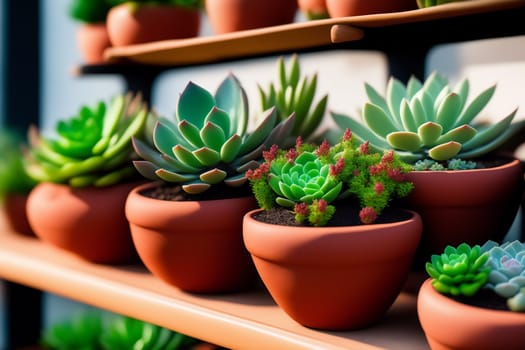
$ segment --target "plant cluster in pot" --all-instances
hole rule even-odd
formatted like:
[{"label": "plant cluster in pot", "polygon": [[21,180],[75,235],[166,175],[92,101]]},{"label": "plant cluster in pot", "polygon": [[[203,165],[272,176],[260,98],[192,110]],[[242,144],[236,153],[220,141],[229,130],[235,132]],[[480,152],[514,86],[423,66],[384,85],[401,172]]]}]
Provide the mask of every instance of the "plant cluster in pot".
[{"label": "plant cluster in pot", "polygon": [[124,205],[128,193],[131,189],[144,181],[131,162],[136,157],[131,142],[131,137],[142,137],[147,124],[150,113],[139,97],[128,94],[116,96],[108,102],[100,101],[92,106],[83,105],[75,115],[68,119],[56,122],[54,133],[45,134],[34,127],[29,128],[29,149],[24,161],[26,172],[39,183],[29,193],[26,209],[30,225],[37,237],[44,241],[90,262],[113,264],[127,263],[138,260],[124,211]]},{"label": "plant cluster in pot", "polygon": [[369,84],[365,85],[369,100],[363,106],[361,120],[337,113],[332,113],[334,121],[341,129],[351,128],[356,136],[370,142],[370,147],[377,150],[394,149],[401,158],[413,166],[407,177],[414,183],[415,189],[406,199],[407,205],[422,216],[424,227],[418,269],[422,270],[427,256],[441,251],[448,245],[455,245],[465,242],[471,244],[481,244],[488,240],[501,241],[507,233],[517,214],[523,193],[523,168],[520,160],[511,154],[506,154],[498,151],[506,148],[506,143],[522,131],[525,125],[524,121],[514,121],[516,110],[494,123],[479,121],[480,113],[491,99],[495,90],[495,85],[484,90],[473,98],[469,98],[469,79],[463,79],[454,87],[449,86],[447,79],[433,71],[423,83],[413,76],[406,85],[394,78],[389,79],[384,97]]},{"label": "plant cluster in pot", "polygon": [[356,146],[348,129],[339,143],[331,146],[325,141],[318,145],[314,143],[303,143],[299,137],[295,146],[285,151],[274,146],[264,154],[265,161],[258,169],[248,171],[247,175],[260,208],[249,212],[244,216],[243,231],[244,242],[253,259],[259,275],[275,302],[293,319],[303,326],[327,330],[351,330],[369,326],[380,321],[400,292],[407,277],[420,239],[422,227],[420,216],[415,212],[392,205],[393,198],[406,196],[413,188],[411,183],[404,180],[407,165],[398,160],[394,152],[378,153],[370,152],[367,142]]},{"label": "plant cluster in pot", "polygon": [[0,153],[0,204],[5,215],[7,228],[13,232],[19,233],[30,236],[35,236],[27,220],[26,209],[26,205],[28,194],[32,190],[36,183],[25,171],[23,160],[23,153],[26,146],[21,134],[15,129],[5,127],[0,130],[0,149],[4,150]]},{"label": "plant cluster in pot", "polygon": [[424,282],[419,291],[417,305],[418,317],[430,347],[434,350],[443,350],[462,349],[466,350],[493,349],[521,350],[525,343],[525,269],[525,244],[517,240],[500,243],[489,241],[480,246],[462,243],[457,246],[447,246],[442,253],[432,255],[431,261],[426,263],[426,271],[430,277]]},{"label": "plant cluster in pot", "polygon": [[327,10],[326,0],[298,0],[298,8],[307,20],[313,20],[324,19],[329,18],[328,9]]},{"label": "plant cluster in pot", "polygon": [[115,6],[109,11],[106,22],[109,36],[112,45],[117,47],[163,40],[181,39],[195,37],[199,35],[201,22],[201,16],[203,5],[201,0],[109,0],[114,2]]},{"label": "plant cluster in pot", "polygon": [[258,167],[262,156],[262,151],[287,138],[293,124],[293,115],[276,125],[277,114],[274,107],[264,112],[257,127],[248,133],[248,100],[244,89],[237,78],[231,73],[221,83],[214,94],[190,81],[179,96],[175,121],[164,117],[159,118],[152,132],[153,146],[134,138],[133,144],[137,153],[142,159],[134,161],[135,168],[146,178],[153,181],[132,190],[126,202],[126,214],[130,223],[133,240],[141,259],[152,274],[169,284],[187,292],[200,293],[226,293],[253,287],[258,278],[252,262],[242,242],[242,216],[257,205],[250,191],[245,175],[246,170]]},{"label": "plant cluster in pot", "polygon": [[417,3],[418,8],[424,8],[431,7],[435,6],[442,5],[449,3],[457,2],[468,1],[469,0],[416,0],[416,5]]},{"label": "plant cluster in pot", "polygon": [[326,0],[326,4],[327,10],[331,18],[366,15],[382,13],[386,13],[404,11],[416,9],[417,5],[415,0],[376,0],[372,1],[368,0]]},{"label": "plant cluster in pot", "polygon": [[104,50],[112,46],[111,45],[106,25],[106,18],[109,11],[113,5],[110,0],[72,0],[68,10],[69,17],[81,23],[76,32],[76,40],[78,48],[86,64],[99,64],[104,62]]},{"label": "plant cluster in pot", "polygon": [[222,34],[245,30],[254,29],[286,24],[294,22],[298,7],[297,0],[205,0],[205,11],[212,27],[216,34]]}]

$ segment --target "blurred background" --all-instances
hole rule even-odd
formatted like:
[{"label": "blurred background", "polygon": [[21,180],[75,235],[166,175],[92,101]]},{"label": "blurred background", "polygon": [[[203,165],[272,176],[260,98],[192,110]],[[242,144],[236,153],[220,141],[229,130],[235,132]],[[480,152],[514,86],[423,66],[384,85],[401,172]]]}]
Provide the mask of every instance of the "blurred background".
[{"label": "blurred background", "polygon": [[[125,90],[125,82],[117,75],[94,74],[81,76],[74,74],[76,68],[83,63],[76,43],[75,34],[79,24],[68,16],[70,0],[26,1],[7,0],[0,2],[0,124],[5,125],[6,121],[23,130],[29,122],[38,122],[44,131],[51,129],[57,120],[67,118],[76,113],[80,105],[105,100]],[[436,70],[454,82],[466,77],[472,82],[472,95],[497,82],[496,93],[484,112],[488,119],[500,119],[518,106],[518,119],[525,119],[525,36],[512,37],[438,46],[431,51],[425,69],[426,74]],[[364,81],[379,88],[385,85],[388,75],[385,59],[381,53],[361,51],[331,51],[318,53],[306,53],[299,56],[304,73],[318,72],[318,95],[329,93],[328,109],[355,115],[365,99]],[[173,69],[160,76],[152,92],[152,107],[162,114],[173,115],[179,93],[190,79],[213,91],[228,72],[233,72],[241,80],[256,108],[258,83],[265,84],[276,79],[275,70],[277,57],[260,58],[187,68]],[[90,307],[55,295],[44,294],[43,325],[66,318],[70,314]],[[205,13],[200,35],[213,35]],[[6,320],[2,317],[0,321],[0,346],[4,345]],[[4,315],[5,301],[2,292],[4,284],[0,282],[0,315]],[[509,234],[513,233],[522,224],[520,214]],[[37,33],[38,42],[24,41]],[[24,7],[30,11],[28,18],[21,15]],[[304,16],[298,11],[296,21],[305,21]],[[16,50],[21,55],[14,57],[10,50]],[[6,17],[18,12],[20,18]],[[423,40],[414,36],[405,40]],[[21,8],[14,12],[11,7]]]}]

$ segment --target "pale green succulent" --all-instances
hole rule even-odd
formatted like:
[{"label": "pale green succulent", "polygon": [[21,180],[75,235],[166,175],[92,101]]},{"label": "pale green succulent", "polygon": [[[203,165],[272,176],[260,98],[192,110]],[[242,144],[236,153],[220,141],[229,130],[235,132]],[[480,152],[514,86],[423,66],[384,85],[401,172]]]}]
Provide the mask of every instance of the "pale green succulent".
[{"label": "pale green succulent", "polygon": [[453,2],[468,1],[466,0],[417,0],[417,4],[419,8],[423,8],[435,6]]},{"label": "pale green succulent", "polygon": [[276,125],[277,113],[275,108],[270,108],[263,113],[261,122],[253,131],[247,132],[249,109],[246,93],[238,80],[232,73],[221,82],[214,96],[207,90],[190,81],[181,94],[178,102],[175,122],[162,116],[157,122],[153,131],[154,148],[138,139],[133,138],[133,144],[137,153],[143,160],[137,160],[133,162],[137,170],[145,177],[152,180],[161,180],[168,183],[180,184],[185,192],[192,194],[202,193],[214,185],[221,184],[238,188],[246,182],[245,171],[259,166],[263,151],[275,143],[279,144],[288,137],[293,123],[293,115]]},{"label": "pale green succulent", "polygon": [[487,251],[490,256],[488,263],[491,269],[487,286],[500,296],[507,299],[507,306],[513,311],[525,312],[525,244],[517,240],[506,242],[500,245],[493,241],[488,241],[482,246],[482,250]]},{"label": "pale green succulent", "polygon": [[449,294],[456,296],[462,295],[467,296],[472,296],[478,292],[486,283],[488,279],[490,271],[490,267],[486,264],[489,257],[488,252],[482,252],[481,248],[478,244],[472,247],[465,243],[461,243],[458,247],[447,246],[442,254],[433,254],[431,257],[431,262],[427,262],[425,266],[427,272],[432,279],[431,282],[433,287],[440,293]]},{"label": "pale green succulent", "polygon": [[406,85],[393,77],[389,79],[385,98],[370,85],[364,84],[369,101],[365,103],[362,112],[362,121],[337,113],[331,113],[335,123],[342,129],[350,128],[357,138],[369,141],[372,149],[381,150],[394,149],[404,161],[411,163],[426,159],[431,159],[437,162],[444,162],[453,159],[474,159],[496,150],[525,126],[525,121],[513,122],[517,109],[504,118],[493,124],[475,123],[475,119],[494,95],[495,85],[486,89],[469,101],[469,79],[464,79],[453,90],[448,84],[448,80],[434,71],[423,83],[413,76]]},{"label": "pale green succulent", "polygon": [[139,96],[133,97],[129,94],[116,96],[107,104],[102,101],[93,106],[82,106],[77,114],[69,119],[59,121],[55,126],[56,135],[50,136],[43,136],[35,127],[31,127],[29,131],[30,148],[25,161],[25,168],[30,177],[39,182],[48,182],[68,184],[73,187],[98,186],[108,186],[131,178],[138,175],[131,162],[135,156],[131,142],[132,137],[142,135],[149,113],[147,108],[141,102]]},{"label": "pale green succulent", "polygon": [[317,88],[317,74],[313,74],[309,76],[301,76],[301,70],[299,60],[297,54],[293,54],[290,59],[287,67],[283,56],[279,57],[277,64],[278,76],[278,83],[270,83],[266,92],[259,84],[258,89],[260,96],[262,109],[266,110],[274,105],[277,109],[279,118],[278,122],[286,119],[290,114],[295,113],[295,120],[291,135],[291,145],[295,140],[295,136],[300,136],[305,140],[309,140],[317,130],[324,117],[326,110],[328,98],[327,93],[314,105],[314,100]]}]

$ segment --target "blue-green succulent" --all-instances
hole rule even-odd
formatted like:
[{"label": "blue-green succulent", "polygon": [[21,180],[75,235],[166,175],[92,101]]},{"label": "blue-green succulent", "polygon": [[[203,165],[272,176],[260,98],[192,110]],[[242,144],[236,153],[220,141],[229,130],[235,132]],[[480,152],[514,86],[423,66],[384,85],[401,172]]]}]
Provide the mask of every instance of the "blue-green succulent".
[{"label": "blue-green succulent", "polygon": [[167,183],[178,184],[189,194],[198,194],[207,191],[211,186],[221,184],[234,187],[242,186],[247,180],[245,174],[246,170],[257,168],[262,160],[262,153],[274,143],[279,144],[288,138],[294,119],[293,113],[284,121],[277,123],[277,110],[273,107],[265,111],[261,117],[261,121],[252,131],[248,132],[249,105],[246,93],[240,82],[233,74],[229,74],[220,84],[215,94],[190,81],[181,93],[177,106],[175,121],[161,116],[152,130],[153,147],[137,138],[133,138],[133,144],[137,153],[142,159],[133,162],[137,170],[145,177],[152,180],[161,180]]},{"label": "blue-green succulent", "polygon": [[55,126],[56,135],[44,135],[35,127],[31,127],[29,131],[29,151],[25,159],[25,168],[29,176],[38,182],[48,182],[68,184],[73,187],[98,186],[107,186],[139,176],[131,162],[136,156],[131,143],[131,137],[141,137],[150,113],[139,97],[128,94],[115,96],[109,103],[101,101],[92,106],[83,105],[76,115],[68,119],[58,121]]},{"label": "blue-green succulent", "polygon": [[452,159],[473,160],[497,149],[524,128],[525,121],[513,121],[518,109],[493,124],[480,122],[475,120],[494,95],[496,85],[489,87],[470,100],[469,96],[470,86],[468,79],[464,79],[454,88],[448,85],[448,79],[434,72],[423,82],[412,76],[406,85],[391,76],[388,82],[385,96],[368,84],[364,84],[368,98],[362,110],[362,121],[336,112],[331,115],[340,129],[350,128],[359,139],[368,140],[371,148],[379,150],[394,149],[404,161],[411,163],[428,159],[436,162],[445,163]]}]

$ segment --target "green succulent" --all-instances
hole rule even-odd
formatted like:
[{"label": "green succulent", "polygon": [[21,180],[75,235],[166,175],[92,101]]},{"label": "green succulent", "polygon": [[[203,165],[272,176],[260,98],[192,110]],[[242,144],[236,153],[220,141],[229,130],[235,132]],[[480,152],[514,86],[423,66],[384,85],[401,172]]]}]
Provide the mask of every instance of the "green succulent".
[{"label": "green succulent", "polygon": [[525,312],[525,244],[517,240],[506,242],[500,245],[493,241],[488,241],[482,246],[482,250],[487,252],[490,256],[488,263],[491,269],[488,280],[487,287],[502,297],[506,298],[509,309],[513,311]]},{"label": "green succulent", "polygon": [[68,15],[75,20],[85,23],[101,23],[105,22],[108,13],[110,9],[114,6],[111,0],[72,0],[68,9]]},{"label": "green succulent", "polygon": [[458,296],[462,295],[467,296],[473,296],[487,283],[491,268],[486,264],[489,258],[489,254],[482,251],[480,246],[476,245],[472,247],[465,243],[463,243],[456,247],[448,245],[442,254],[433,254],[431,257],[431,262],[427,262],[425,266],[427,272],[432,279],[432,285],[438,292]]},{"label": "green succulent", "polygon": [[26,173],[23,160],[24,150],[26,146],[22,136],[15,130],[8,128],[2,128],[0,131],[0,149],[4,150],[0,153],[0,202],[7,194],[27,194],[37,183]]},{"label": "green succulent", "polygon": [[417,4],[419,8],[423,8],[435,6],[453,2],[467,1],[465,0],[417,0]]},{"label": "green succulent", "polygon": [[131,138],[141,136],[145,128],[146,122],[150,113],[137,95],[133,98],[130,94],[116,96],[108,103],[101,101],[93,106],[82,106],[77,114],[69,119],[58,121],[55,127],[56,135],[46,136],[41,134],[36,127],[31,127],[29,131],[30,148],[24,163],[28,175],[38,182],[50,182],[67,184],[73,187],[98,186],[106,186],[127,180],[138,175],[131,162],[135,156],[131,142]]},{"label": "green succulent", "polygon": [[278,143],[287,138],[293,124],[293,114],[286,120],[276,125],[277,115],[275,108],[271,108],[263,113],[261,122],[253,131],[247,132],[249,109],[246,93],[239,81],[232,73],[221,82],[214,96],[207,90],[190,81],[181,94],[178,102],[175,122],[163,117],[158,120],[153,131],[154,148],[138,139],[133,138],[133,144],[137,153],[143,160],[137,160],[133,162],[137,170],[145,177],[152,180],[161,180],[168,183],[180,184],[185,192],[192,194],[203,193],[213,185],[222,184],[234,187],[242,186],[246,182],[245,171],[258,167],[262,157],[262,152],[274,143]]},{"label": "green succulent", "polygon": [[283,56],[279,57],[277,64],[278,76],[278,83],[270,83],[267,92],[259,84],[258,89],[260,96],[262,109],[265,110],[274,106],[276,107],[279,115],[278,122],[286,119],[291,113],[295,113],[295,120],[291,135],[291,145],[296,137],[301,136],[304,140],[309,140],[318,128],[324,117],[327,105],[328,95],[324,95],[318,102],[314,104],[314,100],[317,88],[317,73],[310,76],[301,76],[301,70],[299,60],[297,54],[293,54],[290,59],[287,67]]},{"label": "green succulent", "polygon": [[54,324],[43,331],[40,339],[40,343],[45,349],[58,350],[98,350],[102,349],[99,337],[103,330],[103,320],[99,312],[88,312],[75,315],[69,320]]},{"label": "green succulent", "polygon": [[362,112],[362,122],[346,115],[331,113],[334,120],[340,129],[351,128],[358,139],[370,141],[370,147],[377,150],[394,149],[405,162],[414,163],[420,160],[430,159],[436,162],[444,162],[454,159],[474,159],[496,150],[524,127],[525,121],[513,122],[517,109],[504,118],[494,124],[474,123],[474,120],[491,99],[495,90],[495,85],[486,89],[470,101],[468,100],[469,88],[469,79],[462,80],[455,89],[451,88],[445,78],[434,72],[423,82],[412,76],[406,85],[391,76],[387,85],[386,97],[381,96],[370,84],[364,84],[369,101],[365,103]]},{"label": "green succulent", "polygon": [[153,349],[164,350],[187,349],[192,345],[196,344],[197,340],[190,337],[153,324],[129,317],[121,316],[115,316],[109,323],[100,336],[100,342],[103,350],[128,349],[140,350]]},{"label": "green succulent", "polygon": [[367,144],[356,145],[353,141],[351,132],[347,130],[338,144],[331,146],[325,140],[318,146],[312,143],[302,143],[301,137],[297,138],[296,146],[285,151],[274,145],[264,155],[265,162],[258,168],[247,172],[252,190],[260,207],[267,210],[277,206],[293,209],[297,222],[307,222],[312,226],[326,226],[335,212],[335,205],[330,204],[353,195],[361,204],[360,218],[363,223],[373,223],[394,196],[405,197],[412,189],[412,183],[405,181],[402,175],[410,169],[391,152],[383,154],[369,152]]}]

